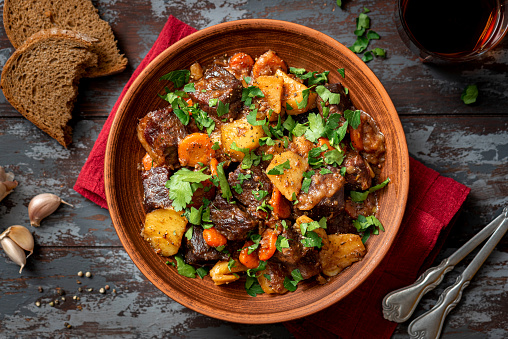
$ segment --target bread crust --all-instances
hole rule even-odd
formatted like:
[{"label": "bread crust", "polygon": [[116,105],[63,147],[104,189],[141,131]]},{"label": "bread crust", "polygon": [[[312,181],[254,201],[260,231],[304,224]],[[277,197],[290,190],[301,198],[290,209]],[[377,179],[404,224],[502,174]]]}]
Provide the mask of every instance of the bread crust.
[{"label": "bread crust", "polygon": [[[86,77],[97,77],[115,74],[124,71],[128,62],[124,55],[119,52],[114,34],[109,24],[100,18],[98,11],[90,0],[40,0],[36,2],[25,0],[4,0],[3,18],[4,26],[7,36],[15,48],[20,47],[27,38],[38,31],[52,28],[56,28],[81,32],[87,35],[99,39],[94,43],[93,50],[99,57],[99,62],[97,66],[92,68],[87,71]],[[63,11],[71,14],[62,16]],[[24,20],[19,20],[20,16]],[[27,31],[26,35],[23,30]]]},{"label": "bread crust", "polygon": [[[41,31],[32,36],[21,46],[13,53],[4,66],[0,83],[2,89],[5,97],[13,107],[25,117],[65,147],[66,147],[72,142],[72,130],[68,123],[72,117],[72,112],[77,95],[77,87],[79,80],[85,72],[85,68],[97,65],[97,56],[90,51],[96,39],[89,37],[84,34],[67,30],[54,28]],[[14,74],[13,66],[16,61],[26,53],[32,49],[35,45],[48,43],[49,40],[56,40],[72,41],[76,46],[86,50],[80,63],[75,64],[76,73],[76,77],[72,79],[72,89],[71,96],[66,104],[68,111],[64,113],[62,117],[63,123],[58,126],[49,126],[44,123],[33,114],[28,112],[27,107],[19,100],[23,99],[19,91],[13,90],[18,88],[16,85],[16,79],[13,78]],[[45,112],[37,112],[40,116],[45,114]],[[55,69],[55,75],[58,70]]]}]

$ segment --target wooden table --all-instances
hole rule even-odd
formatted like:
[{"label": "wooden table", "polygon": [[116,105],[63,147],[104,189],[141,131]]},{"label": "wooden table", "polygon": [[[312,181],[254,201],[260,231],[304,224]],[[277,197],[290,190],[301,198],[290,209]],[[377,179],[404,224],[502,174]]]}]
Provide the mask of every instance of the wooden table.
[{"label": "wooden table", "polygon": [[[370,61],[368,65],[381,80],[394,102],[404,127],[411,156],[443,174],[469,186],[472,190],[437,262],[449,255],[500,213],[508,201],[508,38],[479,61],[453,66],[438,66],[421,63],[400,40],[392,16],[393,3],[388,1],[358,0],[345,1],[344,10],[338,9],[334,1],[270,1],[266,0],[190,1],[114,1],[100,0],[94,2],[103,18],[109,21],[130,64],[123,74],[103,78],[82,80],[75,115],[73,144],[66,150],[26,120],[0,94],[0,163],[15,174],[20,186],[0,204],[0,230],[14,224],[29,225],[27,206],[34,194],[46,192],[56,193],[75,207],[62,206],[37,229],[32,228],[36,243],[35,252],[21,276],[14,264],[1,251],[0,258],[0,336],[47,337],[106,336],[126,338],[143,337],[244,337],[285,338],[291,336],[281,324],[257,326],[228,323],[198,314],[172,301],[145,279],[129,258],[117,237],[108,212],[80,196],[72,188],[104,122],[127,80],[149,50],[170,14],[199,29],[226,21],[248,18],[265,18],[285,20],[309,26],[327,34],[348,46],[354,42],[355,19],[365,6],[369,8],[372,28],[382,36],[370,46],[387,49],[387,58]],[[504,237],[472,282],[458,306],[447,318],[444,338],[508,338],[508,237]],[[449,273],[441,287],[425,296],[418,310],[419,315],[433,305],[444,288],[455,280],[457,273]],[[463,88],[472,83],[477,83],[480,92],[477,104],[466,106],[460,99]],[[1,27],[0,32],[0,64],[2,67],[14,50]],[[406,338],[407,323],[399,326],[393,338]],[[78,271],[93,273],[91,278],[77,276]],[[470,257],[458,266],[458,272],[468,264]],[[107,285],[111,288],[102,295],[98,290]],[[49,301],[59,300],[59,304],[51,308]],[[64,291],[65,302],[59,292]]]}]

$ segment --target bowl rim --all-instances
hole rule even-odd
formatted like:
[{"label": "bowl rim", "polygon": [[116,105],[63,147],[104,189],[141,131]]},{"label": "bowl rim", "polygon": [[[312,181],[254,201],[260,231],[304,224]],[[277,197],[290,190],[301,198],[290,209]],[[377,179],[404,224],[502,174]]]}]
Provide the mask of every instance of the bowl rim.
[{"label": "bowl rim", "polygon": [[[290,310],[282,312],[257,315],[250,314],[246,317],[239,317],[234,313],[216,314],[213,308],[205,307],[182,296],[171,294],[173,289],[149,274],[151,271],[148,265],[138,262],[134,245],[120,225],[119,212],[114,215],[110,211],[112,221],[118,236],[125,250],[131,259],[144,276],[161,291],[173,300],[188,308],[200,313],[214,318],[238,323],[253,324],[267,324],[298,319],[318,312],[338,302],[337,298],[342,299],[362,284],[379,265],[389,251],[400,229],[404,213],[399,213],[395,218],[394,222],[397,226],[397,231],[387,235],[382,247],[377,256],[372,258],[359,274],[359,282],[354,288],[346,285],[340,295],[332,294],[327,298],[319,300],[298,309],[300,311]],[[106,200],[109,208],[109,202],[115,200],[115,189],[107,183],[113,176],[112,165],[112,149],[111,145],[114,138],[114,131],[126,109],[129,100],[145,77],[155,69],[166,57],[194,40],[200,40],[218,31],[259,28],[281,30],[312,36],[329,44],[346,54],[346,58],[360,58],[338,41],[326,34],[305,26],[287,21],[270,19],[242,19],[218,24],[203,29],[193,33],[172,44],[151,61],[137,76],[122,99],[111,126],[106,148],[104,170]],[[378,90],[389,112],[394,113],[391,117],[396,118],[395,129],[399,131],[399,135],[403,142],[398,143],[401,163],[405,169],[401,175],[400,190],[401,199],[398,204],[405,211],[409,188],[409,155],[405,135],[395,107],[386,90],[372,70],[363,61],[356,65],[364,74],[368,75],[373,84]],[[276,317],[277,321],[269,320]]]}]

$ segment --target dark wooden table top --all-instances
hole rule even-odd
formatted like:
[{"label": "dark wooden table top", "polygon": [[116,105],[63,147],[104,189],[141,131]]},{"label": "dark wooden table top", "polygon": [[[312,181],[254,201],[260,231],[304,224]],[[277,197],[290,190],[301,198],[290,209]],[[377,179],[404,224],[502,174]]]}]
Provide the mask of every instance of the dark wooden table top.
[{"label": "dark wooden table top", "polygon": [[[452,253],[501,212],[508,201],[508,38],[478,61],[452,66],[439,66],[421,63],[400,40],[393,19],[393,1],[359,0],[344,1],[344,10],[339,9],[333,1],[275,1],[269,0],[181,1],[143,0],[131,1],[93,0],[102,17],[111,23],[121,50],[130,59],[126,72],[109,77],[83,80],[80,85],[80,95],[75,110],[73,145],[65,149],[26,120],[0,95],[0,164],[14,172],[20,184],[15,191],[0,203],[0,231],[14,224],[29,225],[27,206],[34,194],[49,192],[59,195],[75,207],[62,206],[37,229],[32,228],[36,243],[35,252],[21,275],[2,250],[0,256],[0,337],[68,337],[107,336],[123,338],[176,337],[216,337],[283,338],[291,336],[281,324],[255,326],[229,323],[198,314],[174,302],[158,290],[139,272],[122,247],[107,211],[80,196],[72,188],[101,128],[127,80],[151,47],[170,14],[198,29],[227,21],[248,18],[266,18],[290,21],[314,28],[349,46],[354,42],[355,19],[364,7],[370,8],[371,28],[380,34],[381,39],[370,44],[387,50],[386,60],[378,58],[367,63],[387,89],[399,114],[406,134],[410,155],[437,171],[470,187],[471,193],[436,263]],[[508,338],[508,237],[504,237],[466,290],[460,303],[447,318],[443,338]],[[449,273],[439,288],[425,296],[416,313],[420,314],[433,305],[444,288],[454,281],[458,273]],[[477,104],[465,105],[459,97],[467,84],[478,84],[479,95]],[[2,27],[0,31],[0,68],[14,51]],[[406,338],[407,322],[397,328],[393,338]],[[471,259],[472,255],[458,265],[456,271],[462,271]],[[79,271],[93,273],[91,278],[76,276]],[[107,285],[111,287],[102,295],[99,290]],[[48,302],[59,299],[59,304],[51,307]],[[64,301],[58,291],[64,291]]]}]

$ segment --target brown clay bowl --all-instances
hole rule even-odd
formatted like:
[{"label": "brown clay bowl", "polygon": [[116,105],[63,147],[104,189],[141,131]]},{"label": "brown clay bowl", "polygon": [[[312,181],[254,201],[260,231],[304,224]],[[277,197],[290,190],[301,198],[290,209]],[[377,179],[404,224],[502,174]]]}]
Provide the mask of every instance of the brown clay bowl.
[{"label": "brown clay bowl", "polygon": [[[279,21],[251,19],[225,23],[204,29],[181,40],[166,50],[150,63],[133,84],[123,100],[115,118],[108,140],[105,168],[106,192],[109,209],[115,228],[124,247],[141,272],[159,289],[174,300],[191,309],[209,316],[233,322],[257,324],[280,322],[299,318],[316,312],[339,301],[360,285],[376,268],[388,251],[398,232],[406,204],[409,180],[409,162],[406,140],[398,115],[385,89],[367,65],[346,47],[328,36],[312,29],[297,24]],[[251,298],[245,291],[243,280],[229,285],[215,286],[209,277],[190,279],[179,275],[174,267],[165,264],[165,259],[158,256],[139,234],[145,216],[142,204],[143,191],[137,166],[145,152],[136,137],[137,120],[149,112],[168,105],[156,95],[164,92],[164,87],[169,83],[158,80],[161,76],[173,70],[186,69],[197,60],[204,66],[220,55],[242,51],[256,57],[269,49],[273,49],[291,66],[317,71],[330,70],[330,82],[339,80],[348,88],[354,105],[374,116],[386,138],[387,152],[382,178],[391,177],[391,182],[380,194],[380,210],[378,217],[385,227],[386,231],[370,238],[366,245],[368,252],[363,260],[353,265],[324,285],[313,282],[299,283],[297,291],[283,295],[260,295]],[[338,68],[345,68],[347,77],[339,79]]]}]

